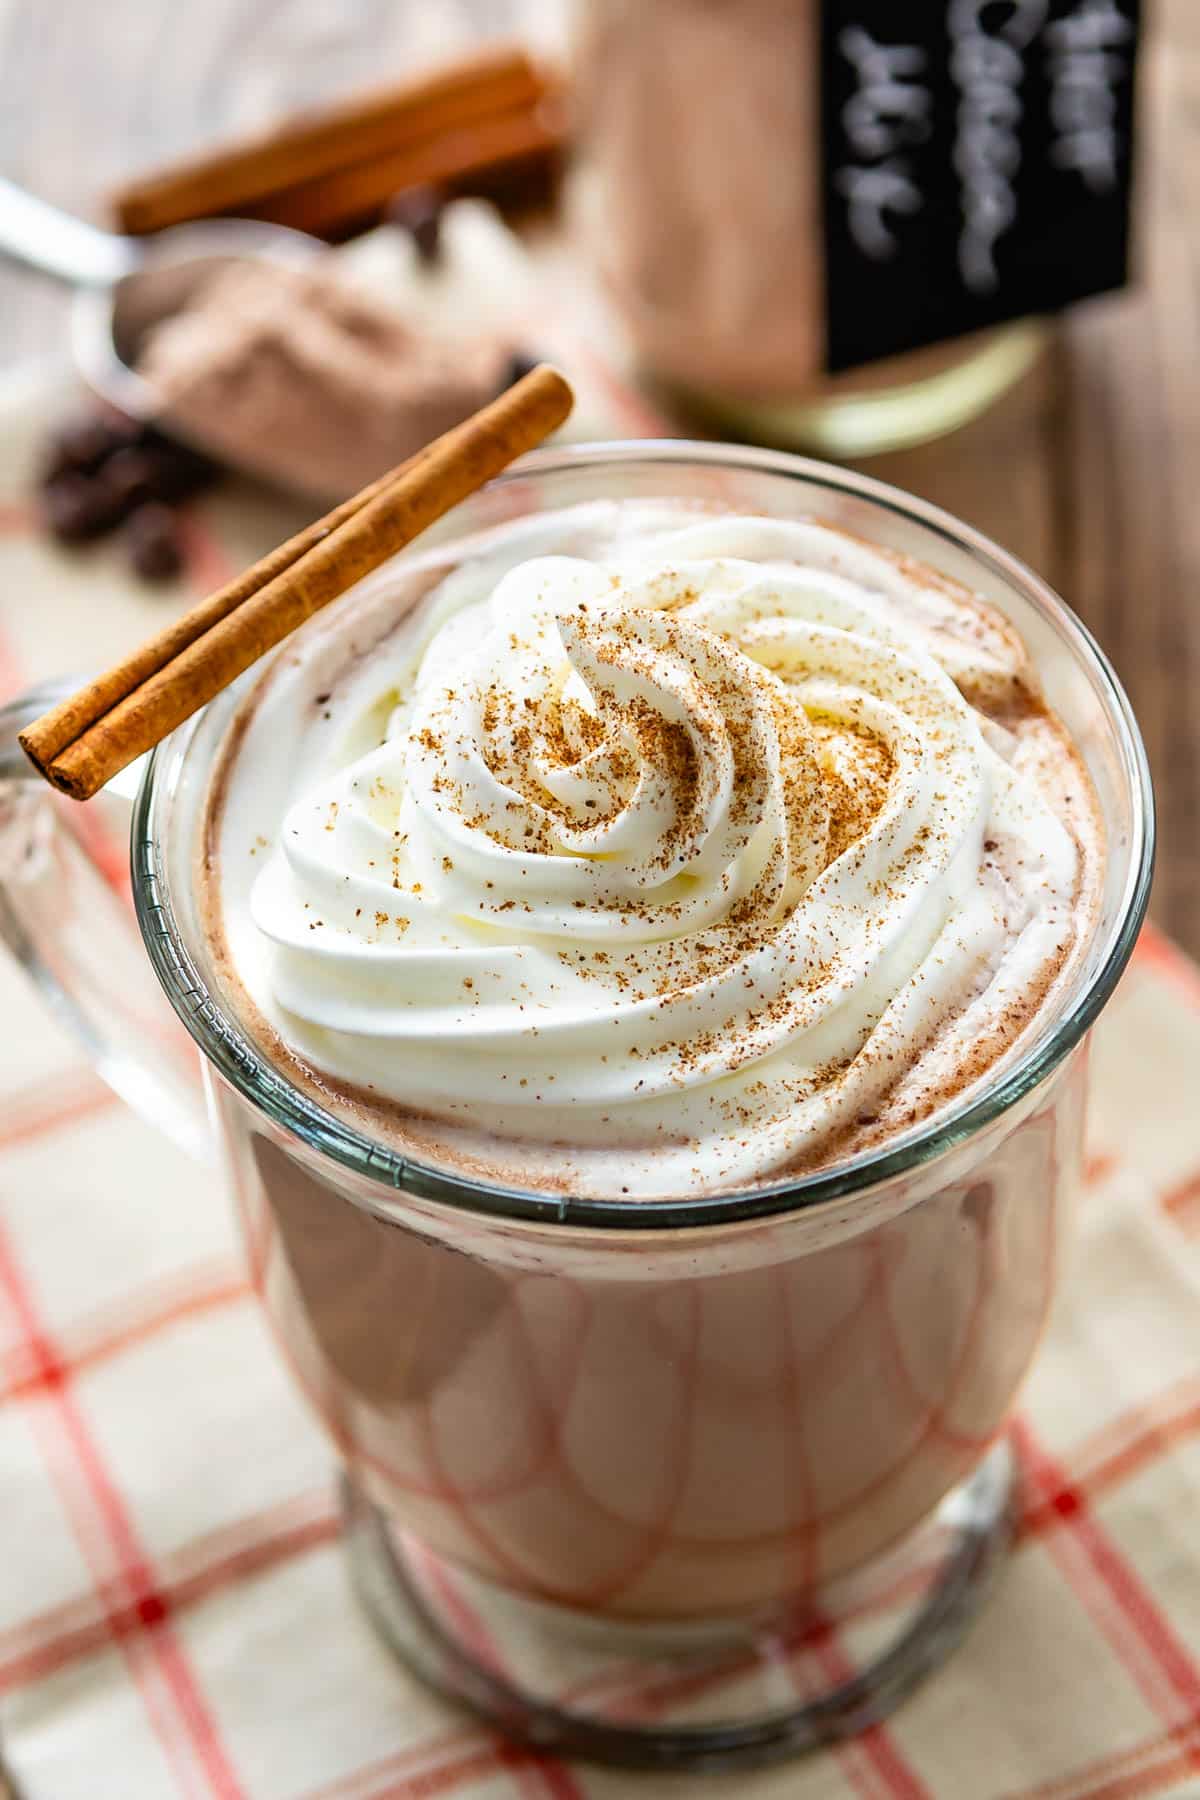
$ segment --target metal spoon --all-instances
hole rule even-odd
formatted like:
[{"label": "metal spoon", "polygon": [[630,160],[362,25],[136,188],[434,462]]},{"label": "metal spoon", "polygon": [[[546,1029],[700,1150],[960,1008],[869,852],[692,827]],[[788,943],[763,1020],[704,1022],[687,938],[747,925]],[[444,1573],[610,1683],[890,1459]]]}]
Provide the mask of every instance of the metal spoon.
[{"label": "metal spoon", "polygon": [[197,287],[232,262],[265,261],[296,267],[309,264],[328,249],[321,241],[284,226],[230,218],[184,224],[147,238],[108,233],[57,209],[0,177],[0,253],[73,286],[76,291],[69,324],[74,361],[86,384],[125,413],[148,421],[163,411],[157,395],[134,366],[149,330],[187,302]]}]

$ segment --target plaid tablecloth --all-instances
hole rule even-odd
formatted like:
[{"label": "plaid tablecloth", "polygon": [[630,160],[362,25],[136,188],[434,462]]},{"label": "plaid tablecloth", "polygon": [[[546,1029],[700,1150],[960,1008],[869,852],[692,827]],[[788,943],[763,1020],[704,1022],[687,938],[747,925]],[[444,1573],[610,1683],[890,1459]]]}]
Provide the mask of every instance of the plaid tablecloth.
[{"label": "plaid tablecloth", "polygon": [[[12,966],[0,962],[0,1728],[26,1800],[244,1800],[430,1800],[435,1797],[678,1795],[683,1783],[568,1766],[517,1750],[432,1698],[391,1660],[352,1602],[338,1545],[329,1453],[294,1395],[248,1292],[224,1199],[212,1178],[121,1109]],[[1200,1791],[1200,976],[1151,929],[1098,1033],[1087,1189],[1072,1266],[1017,1426],[1028,1500],[1018,1546],[999,1592],[961,1653],[885,1726],[834,1753],[753,1776],[700,1779],[693,1785],[715,1797],[893,1800],[1085,1800]],[[173,601],[133,589],[111,549],[70,558],[40,543],[27,516],[27,471],[41,421],[62,408],[62,377],[38,371],[10,383],[0,401],[0,691],[61,668],[94,666],[147,630]],[[230,490],[195,514],[187,585],[203,588],[289,527],[287,507],[256,492]]]}]

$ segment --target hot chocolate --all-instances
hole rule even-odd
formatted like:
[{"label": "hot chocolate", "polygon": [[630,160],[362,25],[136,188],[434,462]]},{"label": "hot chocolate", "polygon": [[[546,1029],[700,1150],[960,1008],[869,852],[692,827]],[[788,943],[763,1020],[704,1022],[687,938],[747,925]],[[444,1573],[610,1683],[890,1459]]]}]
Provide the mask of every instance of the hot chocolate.
[{"label": "hot chocolate", "polygon": [[964,588],[821,524],[631,504],[591,506],[479,537],[451,566],[433,553],[386,570],[277,660],[246,699],[213,790],[203,862],[212,931],[234,1007],[303,1084],[386,1140],[507,1184],[610,1198],[703,1195],[819,1168],[881,1144],[929,1117],[1014,1050],[1091,937],[1103,843],[1088,779],[1011,626]]},{"label": "hot chocolate", "polygon": [[[1123,694],[1084,631],[1037,578],[964,526],[859,476],[718,445],[652,443],[543,452],[470,495],[421,541],[322,612],[158,747],[135,811],[132,870],[139,925],[161,983],[199,1044],[250,1275],[285,1359],[343,1463],[351,1571],[374,1620],[417,1671],[534,1743],[664,1769],[823,1743],[879,1720],[956,1642],[1012,1539],[1014,1460],[1001,1435],[1048,1316],[1082,1161],[1087,1035],[1132,950],[1150,884],[1152,807],[1141,746]],[[50,920],[92,919],[52,857]],[[122,995],[113,1043],[143,1051],[141,1024]],[[68,933],[89,1020],[97,987]]]},{"label": "hot chocolate", "polygon": [[[900,1588],[920,1594],[942,1579],[947,1545],[916,1530],[993,1445],[1043,1331],[1082,1152],[1083,1053],[1042,1056],[1040,1077],[950,1125],[1070,1016],[1094,962],[1105,837],[1082,758],[1045,701],[1019,634],[1001,613],[938,572],[794,510],[793,475],[666,469],[657,461],[615,479],[633,498],[545,507],[567,473],[498,485],[468,538],[405,556],[307,626],[228,710],[198,833],[210,987],[269,1070],[354,1133],[354,1155],[334,1156],[213,1084],[254,1279],[281,1347],[362,1495],[431,1553],[507,1592],[619,1621],[746,1619],[799,1600],[837,1611],[829,1583],[905,1540]],[[866,531],[892,522],[876,501],[837,515]]]}]

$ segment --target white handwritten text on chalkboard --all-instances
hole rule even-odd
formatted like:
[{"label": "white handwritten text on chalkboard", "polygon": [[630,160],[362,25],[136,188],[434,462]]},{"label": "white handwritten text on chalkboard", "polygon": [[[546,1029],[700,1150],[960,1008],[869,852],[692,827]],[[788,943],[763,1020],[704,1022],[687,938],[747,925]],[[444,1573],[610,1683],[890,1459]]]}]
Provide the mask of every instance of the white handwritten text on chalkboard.
[{"label": "white handwritten text on chalkboard", "polygon": [[[945,0],[926,17],[891,0],[823,0],[826,236],[829,266],[831,366],[842,367],[1030,311],[1046,311],[1124,281],[1126,260],[1139,0]],[[870,273],[874,320],[856,324],[852,283]],[[901,304],[881,308],[877,274],[886,270]]]}]

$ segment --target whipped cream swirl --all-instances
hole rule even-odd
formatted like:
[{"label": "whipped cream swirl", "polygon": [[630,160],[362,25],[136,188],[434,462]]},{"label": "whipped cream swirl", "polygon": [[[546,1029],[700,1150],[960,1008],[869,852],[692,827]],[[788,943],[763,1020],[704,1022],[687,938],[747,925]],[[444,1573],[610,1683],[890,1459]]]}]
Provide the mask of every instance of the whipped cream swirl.
[{"label": "whipped cream swirl", "polygon": [[[589,554],[522,556],[524,540],[467,561],[320,701],[320,749],[294,758],[286,818],[267,823],[240,930],[235,895],[224,900],[235,965],[252,996],[299,1056],[330,1077],[462,1130],[462,1140],[538,1145],[568,1192],[681,1195],[761,1179],[814,1156],[898,1087],[943,1083],[988,1032],[1051,979],[1072,947],[1081,845],[1054,809],[1011,719],[1031,706],[1023,648],[998,617],[930,576],[815,523],[678,515],[643,531],[582,534]],[[281,700],[266,693],[250,731],[279,730]]]}]

